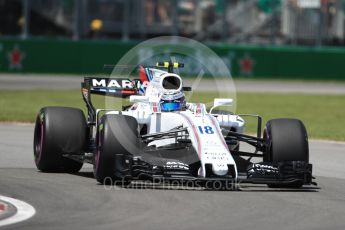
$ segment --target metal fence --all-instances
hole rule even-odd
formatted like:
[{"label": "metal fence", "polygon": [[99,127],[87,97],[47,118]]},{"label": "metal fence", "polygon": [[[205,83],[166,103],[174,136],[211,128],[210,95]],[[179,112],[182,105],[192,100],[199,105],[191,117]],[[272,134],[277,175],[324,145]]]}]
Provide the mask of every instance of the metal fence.
[{"label": "metal fence", "polygon": [[344,0],[324,0],[320,1],[308,0],[301,1],[291,0],[284,1],[282,16],[282,33],[287,41],[294,43],[299,43],[301,42],[318,44],[327,43],[336,43],[343,42],[344,38]]},{"label": "metal fence", "polygon": [[314,45],[331,44],[340,45],[344,44],[344,16],[345,0],[0,0],[0,36],[13,36],[32,37],[39,36],[62,37],[76,39],[120,39],[124,40],[149,38],[161,35],[177,35],[189,37],[202,41],[219,41],[231,43],[278,44],[309,44]]}]

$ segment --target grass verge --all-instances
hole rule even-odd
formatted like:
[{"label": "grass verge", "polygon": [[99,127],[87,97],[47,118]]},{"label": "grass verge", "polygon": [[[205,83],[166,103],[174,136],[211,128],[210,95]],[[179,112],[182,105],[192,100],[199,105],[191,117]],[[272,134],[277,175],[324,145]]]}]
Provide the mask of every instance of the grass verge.
[{"label": "grass verge", "polygon": [[[270,119],[275,118],[286,118],[288,117],[301,119],[305,124],[311,138],[345,141],[345,121],[344,117],[345,111],[345,95],[316,95],[294,94],[258,93],[237,93],[237,113],[243,113],[260,114],[263,118],[264,123]],[[80,92],[73,90],[69,91],[0,91],[0,121],[7,122],[34,122],[37,113],[41,107],[48,106],[64,106],[77,107],[85,110],[84,102],[82,101]],[[192,97],[192,101],[210,101],[210,98],[218,97],[217,94],[195,92]],[[104,97],[98,96],[94,96],[94,105],[104,108],[105,102]],[[254,120],[248,120],[247,127],[247,132],[254,133],[256,129]],[[109,99],[105,103],[113,105],[115,109],[119,109],[119,99]]]}]

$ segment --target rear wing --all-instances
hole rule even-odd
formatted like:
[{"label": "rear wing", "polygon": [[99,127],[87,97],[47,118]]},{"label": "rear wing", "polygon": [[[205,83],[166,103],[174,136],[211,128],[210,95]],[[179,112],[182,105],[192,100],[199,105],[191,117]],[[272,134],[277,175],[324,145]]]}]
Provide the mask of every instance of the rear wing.
[{"label": "rear wing", "polygon": [[82,88],[85,88],[89,90],[90,94],[95,94],[109,96],[120,97],[125,98],[131,96],[129,95],[134,95],[138,94],[138,90],[140,86],[140,80],[134,80],[132,81],[128,79],[124,78],[98,78],[86,77],[85,76],[84,81],[82,84]]},{"label": "rear wing", "polygon": [[85,77],[83,82],[81,84],[82,97],[88,109],[88,123],[95,123],[96,115],[96,110],[92,103],[91,94],[118,97],[122,98],[126,98],[132,95],[137,95],[141,84],[141,80],[131,80],[124,78],[109,78],[103,77],[105,78],[95,77]]}]

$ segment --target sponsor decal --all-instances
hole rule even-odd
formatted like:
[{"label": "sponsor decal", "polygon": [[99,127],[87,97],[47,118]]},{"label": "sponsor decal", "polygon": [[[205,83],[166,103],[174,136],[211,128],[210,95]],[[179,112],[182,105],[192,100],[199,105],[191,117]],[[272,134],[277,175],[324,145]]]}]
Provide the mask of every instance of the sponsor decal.
[{"label": "sponsor decal", "polygon": [[205,155],[206,159],[211,160],[224,160],[228,161],[229,159],[228,154],[225,152],[205,152]]},{"label": "sponsor decal", "polygon": [[169,163],[168,161],[164,167],[167,169],[178,169],[189,170],[189,166],[186,164],[181,162],[169,161]]},{"label": "sponsor decal", "polygon": [[136,81],[132,81],[128,79],[124,79],[118,78],[120,79],[102,78],[93,78],[92,81],[92,87],[97,88],[106,88],[125,89],[133,89],[140,88],[141,84],[141,82],[137,80]]},{"label": "sponsor decal", "polygon": [[128,90],[122,90],[121,93],[124,94],[136,94],[136,91],[135,90],[131,90],[127,89]]},{"label": "sponsor decal", "polygon": [[18,45],[15,45],[11,51],[10,52],[9,51],[7,56],[9,61],[9,69],[14,70],[12,69],[21,70],[22,68],[22,62],[25,57],[25,53],[23,53],[20,49]]},{"label": "sponsor decal", "polygon": [[240,68],[240,73],[243,75],[247,76],[251,76],[253,73],[254,62],[250,55],[249,54],[245,54],[240,60],[239,62]]},{"label": "sponsor decal", "polygon": [[279,171],[278,167],[277,167],[270,165],[266,165],[262,164],[254,163],[249,171],[251,173],[255,173],[253,172],[259,173],[264,175],[265,174],[269,174],[273,173],[274,174],[279,173]]},{"label": "sponsor decal", "polygon": [[253,167],[257,168],[268,169],[274,170],[278,170],[278,168],[271,165],[257,164],[253,164]]}]

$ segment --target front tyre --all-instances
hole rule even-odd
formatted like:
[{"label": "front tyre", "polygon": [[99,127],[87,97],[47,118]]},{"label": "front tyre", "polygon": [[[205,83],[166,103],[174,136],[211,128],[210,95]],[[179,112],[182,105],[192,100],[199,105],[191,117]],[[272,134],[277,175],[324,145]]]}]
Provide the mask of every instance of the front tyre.
[{"label": "front tyre", "polygon": [[[264,161],[273,163],[293,161],[302,161],[309,164],[309,156],[308,137],[306,129],[304,125],[300,120],[296,119],[274,119],[267,122],[264,132],[264,139],[265,139],[267,148],[264,155]],[[268,184],[269,187],[273,187],[275,188],[279,187],[298,188],[303,185],[302,181],[297,183],[291,183],[283,186],[276,184]]]},{"label": "front tyre", "polygon": [[79,109],[63,107],[43,107],[40,111],[36,119],[34,135],[34,158],[37,169],[43,172],[63,172],[74,173],[79,171],[84,163],[78,162],[63,156],[65,154],[73,154],[78,155],[83,153],[86,144],[87,132],[87,124],[83,112]]},{"label": "front tyre", "polygon": [[97,181],[102,184],[113,184],[121,182],[125,185],[129,183],[129,167],[131,156],[138,151],[139,147],[138,130],[138,124],[135,118],[129,116],[114,114],[103,115],[97,129],[96,152],[94,162],[94,174]]}]

